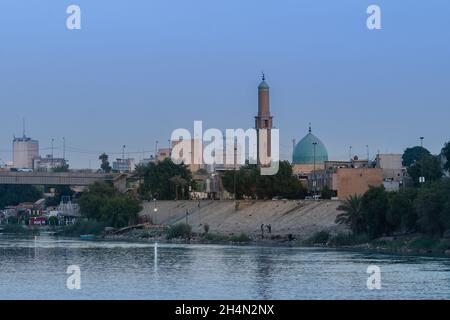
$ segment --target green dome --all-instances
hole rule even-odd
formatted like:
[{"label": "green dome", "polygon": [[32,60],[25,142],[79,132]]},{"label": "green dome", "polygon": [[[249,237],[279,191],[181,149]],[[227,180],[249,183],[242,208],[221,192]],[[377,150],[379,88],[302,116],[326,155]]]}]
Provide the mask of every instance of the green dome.
[{"label": "green dome", "polygon": [[[322,164],[326,161],[328,161],[328,153],[326,148],[322,141],[310,132],[295,146],[293,157],[293,164],[306,165],[310,165],[314,164],[314,157],[316,164]],[[315,148],[315,158],[314,155],[314,142],[318,143]]]}]

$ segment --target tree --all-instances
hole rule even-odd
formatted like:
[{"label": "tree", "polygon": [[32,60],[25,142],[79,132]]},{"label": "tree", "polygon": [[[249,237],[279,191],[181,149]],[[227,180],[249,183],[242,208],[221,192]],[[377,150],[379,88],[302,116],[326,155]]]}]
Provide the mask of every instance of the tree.
[{"label": "tree", "polygon": [[401,190],[398,192],[390,194],[389,203],[389,209],[388,213],[387,218],[388,223],[392,226],[394,230],[399,230],[403,232],[415,231],[417,227],[417,213],[414,207],[414,202],[418,194],[417,189],[411,188],[405,190]]},{"label": "tree", "polygon": [[52,171],[53,172],[69,172],[69,166],[66,162],[64,165],[57,167],[53,168]]},{"label": "tree", "polygon": [[[279,164],[279,171],[274,175],[261,175],[260,170],[256,165],[247,164],[243,166],[237,171],[227,171],[222,177],[222,183],[225,189],[230,193],[234,193],[234,188],[236,185],[236,195],[237,199],[242,199],[244,196],[253,198],[266,199],[270,199],[276,196],[287,198],[304,198],[306,191],[297,178],[292,173],[292,168],[288,161],[281,161]],[[236,183],[234,183],[235,175],[236,173]]]},{"label": "tree", "polygon": [[112,167],[111,167],[109,162],[108,159],[109,158],[107,154],[104,153],[99,156],[99,160],[101,161],[101,166],[100,166],[102,171],[106,173],[110,173],[112,171]]},{"label": "tree", "polygon": [[18,204],[24,202],[35,202],[43,197],[43,192],[39,189],[34,186],[28,185],[0,185],[0,208],[3,208],[7,206],[14,206]]},{"label": "tree", "polygon": [[418,218],[417,222],[421,232],[424,232],[428,234],[441,236],[445,230],[450,228],[450,180],[446,178],[446,180],[435,182],[428,185],[419,191],[417,198],[414,202],[414,207],[417,212]]},{"label": "tree", "polygon": [[384,186],[379,187],[375,187],[371,186],[367,192],[362,196],[361,204],[367,226],[367,231],[370,238],[374,239],[385,234],[389,234],[392,230],[392,226],[388,222],[387,218],[387,214],[389,209],[389,203],[388,194],[385,190]]},{"label": "tree", "polygon": [[82,215],[87,218],[98,222],[102,222],[112,227],[118,228],[123,227],[137,223],[138,219],[138,213],[143,209],[139,201],[130,195],[119,193],[110,183],[95,183],[89,187],[89,191],[85,192],[79,199],[80,210]]},{"label": "tree", "polygon": [[331,190],[328,186],[326,186],[322,189],[321,194],[321,198],[324,199],[328,199],[328,200],[336,196],[336,195],[335,191]]},{"label": "tree", "polygon": [[136,168],[135,174],[142,182],[139,188],[139,193],[142,199],[151,200],[155,198],[166,200],[172,200],[181,196],[184,199],[188,198],[189,192],[189,186],[194,187],[194,182],[192,179],[192,174],[186,165],[182,164],[175,164],[170,158],[156,163],[152,162],[147,165],[141,165]]},{"label": "tree", "polygon": [[425,181],[428,182],[439,180],[443,176],[440,160],[438,157],[430,154],[426,154],[428,155],[424,155],[422,159],[409,166],[407,169],[408,174],[413,181],[415,186],[420,186],[419,178],[423,175],[425,177]]},{"label": "tree", "polygon": [[431,155],[431,154],[427,149],[420,146],[414,146],[416,147],[408,148],[406,149],[402,157],[403,161],[403,165],[404,167],[408,167],[421,160],[423,156]]},{"label": "tree", "polygon": [[350,196],[336,209],[344,212],[337,215],[335,223],[347,225],[355,235],[361,234],[366,231],[366,225],[365,227],[364,217],[362,209],[362,200],[361,196],[356,195]]},{"label": "tree", "polygon": [[445,144],[444,148],[443,148],[441,153],[444,158],[446,161],[444,165],[444,169],[450,171],[450,141],[446,143]]}]

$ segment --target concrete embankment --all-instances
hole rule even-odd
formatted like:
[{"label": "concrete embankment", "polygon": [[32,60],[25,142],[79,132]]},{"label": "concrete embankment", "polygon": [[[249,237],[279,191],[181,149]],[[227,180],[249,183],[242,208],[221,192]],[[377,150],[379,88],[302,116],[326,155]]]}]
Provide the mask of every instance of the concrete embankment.
[{"label": "concrete embankment", "polygon": [[[194,232],[204,232],[204,224],[210,225],[210,232],[225,235],[236,235],[244,233],[253,238],[261,237],[261,225],[271,225],[272,236],[287,237],[291,235],[297,239],[305,239],[320,231],[326,230],[333,234],[346,230],[344,226],[334,224],[336,217],[339,213],[338,208],[340,201],[286,201],[282,200],[274,201],[238,201],[236,206],[235,201],[204,201],[194,201],[152,201],[143,203],[144,208],[140,215],[145,216],[156,224],[162,224],[171,225],[187,221],[191,225]],[[264,235],[268,235],[266,227]]]}]

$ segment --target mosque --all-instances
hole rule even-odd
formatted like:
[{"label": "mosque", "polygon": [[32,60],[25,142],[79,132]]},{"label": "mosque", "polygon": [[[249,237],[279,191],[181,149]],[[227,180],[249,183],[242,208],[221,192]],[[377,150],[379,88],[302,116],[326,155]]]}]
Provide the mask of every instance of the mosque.
[{"label": "mosque", "polygon": [[316,170],[323,170],[326,161],[328,161],[328,153],[326,147],[322,141],[312,133],[311,125],[310,123],[308,134],[301,139],[298,143],[294,145],[292,160],[293,172],[295,174],[308,174]]},{"label": "mosque", "polygon": [[[297,175],[307,175],[316,170],[324,170],[325,162],[328,161],[328,153],[326,147],[322,141],[312,133],[311,124],[310,124],[308,133],[298,143],[294,145],[292,160],[293,173]],[[269,130],[273,128],[273,117],[270,112],[270,103],[269,94],[270,88],[266,81],[264,73],[261,82],[258,87],[258,114],[255,118],[255,128],[258,130],[265,129]],[[267,141],[267,145],[269,149],[268,155],[270,153],[270,141]]]}]

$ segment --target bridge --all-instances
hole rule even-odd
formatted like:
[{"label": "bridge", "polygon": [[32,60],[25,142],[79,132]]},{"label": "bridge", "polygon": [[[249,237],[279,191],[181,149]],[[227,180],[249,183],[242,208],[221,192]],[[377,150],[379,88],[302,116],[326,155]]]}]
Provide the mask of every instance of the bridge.
[{"label": "bridge", "polygon": [[126,184],[127,174],[107,174],[101,173],[79,172],[14,172],[6,171],[4,172],[0,172],[0,184],[29,185],[56,185],[79,186],[88,186],[96,182],[100,182],[104,181],[108,182],[112,182],[115,187],[120,191],[126,191]]}]

